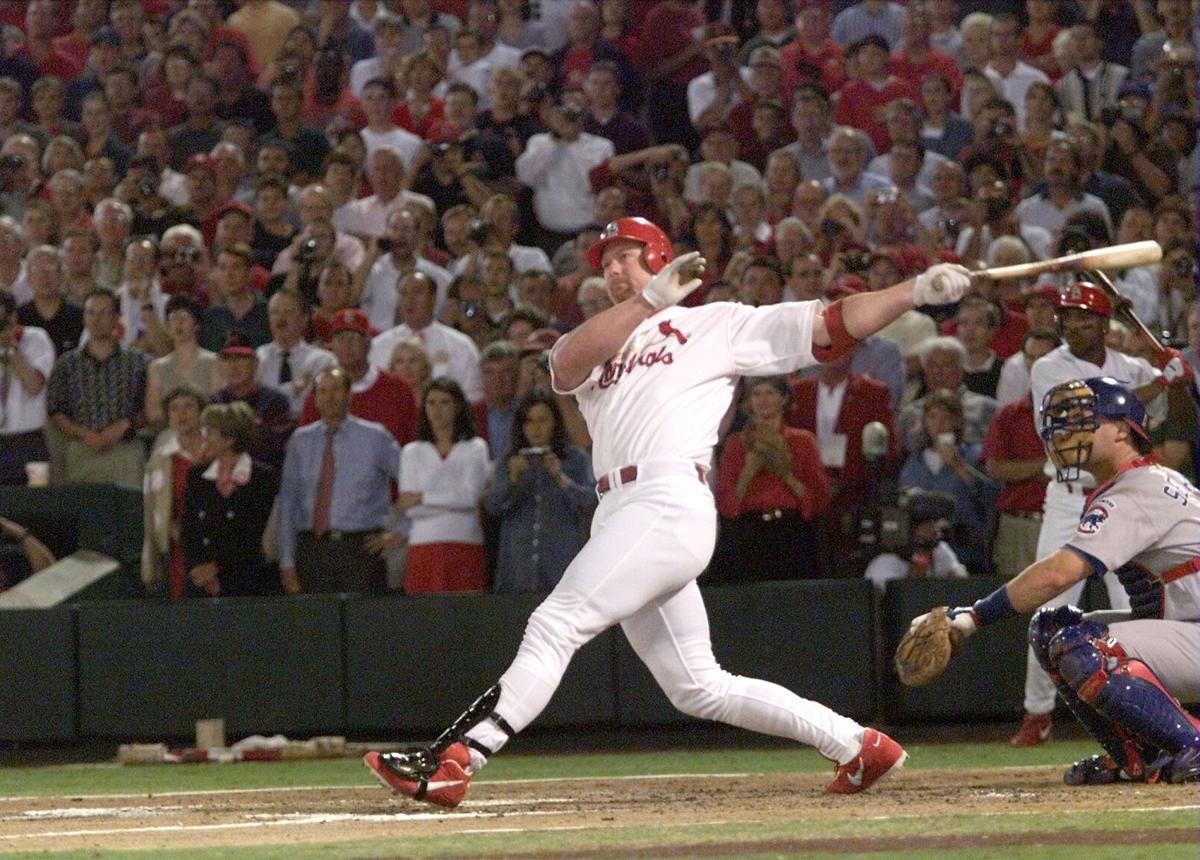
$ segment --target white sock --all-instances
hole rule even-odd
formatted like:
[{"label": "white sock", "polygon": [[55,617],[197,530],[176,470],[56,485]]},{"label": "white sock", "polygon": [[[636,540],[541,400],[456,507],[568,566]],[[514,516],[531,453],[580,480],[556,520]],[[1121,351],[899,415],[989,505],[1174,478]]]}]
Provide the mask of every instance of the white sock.
[{"label": "white sock", "polygon": [[[509,739],[508,734],[503,730],[490,718],[486,718],[466,732],[465,736],[477,742],[494,753],[499,751]],[[467,745],[470,752],[472,773],[481,769],[487,763],[487,757],[473,746]]]}]

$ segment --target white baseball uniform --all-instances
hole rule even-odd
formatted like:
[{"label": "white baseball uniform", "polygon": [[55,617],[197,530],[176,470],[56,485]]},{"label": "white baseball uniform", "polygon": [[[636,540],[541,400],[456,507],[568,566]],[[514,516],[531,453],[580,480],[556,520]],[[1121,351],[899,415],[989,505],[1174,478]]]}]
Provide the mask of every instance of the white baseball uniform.
[{"label": "white baseball uniform", "polygon": [[[813,364],[811,328],[819,301],[754,308],[725,302],[692,308],[669,307],[639,324],[616,356],[595,368],[585,382],[569,393],[576,395],[594,441],[594,471],[613,487],[602,498],[595,514],[590,539],[568,568],[558,586],[530,617],[517,657],[500,679],[501,695],[495,711],[519,732],[541,713],[557,687],[575,650],[616,622],[673,704],[685,713],[807,743],[842,765],[859,753],[863,727],[820,704],[799,697],[776,684],[729,674],[714,659],[706,612],[696,580],[713,552],[717,522],[714,499],[703,476],[710,464],[720,421],[734,397],[736,377],[780,374]],[[507,739],[485,720],[466,734],[494,750]]]},{"label": "white baseball uniform", "polygon": [[[1140,387],[1160,374],[1145,360],[1107,349],[1103,365],[1099,366],[1075,356],[1064,343],[1033,363],[1030,380],[1036,424],[1039,432],[1042,426],[1041,405],[1045,394],[1054,386],[1069,380],[1105,376],[1112,377],[1132,388]],[[1097,484],[1089,472],[1081,472],[1079,481],[1070,482],[1052,481],[1047,488],[1044,504],[1044,514],[1036,552],[1038,559],[1044,558],[1068,543],[1076,531],[1088,492]],[[1028,713],[1043,714],[1053,711],[1056,692],[1053,682],[1041,667],[1030,647],[1028,651],[1024,707]],[[1103,577],[1113,609],[1125,609],[1129,607],[1128,596],[1114,574],[1108,571]],[[1082,581],[1046,603],[1048,607],[1079,603],[1084,587]],[[1047,472],[1053,479],[1055,467],[1047,463]]]}]

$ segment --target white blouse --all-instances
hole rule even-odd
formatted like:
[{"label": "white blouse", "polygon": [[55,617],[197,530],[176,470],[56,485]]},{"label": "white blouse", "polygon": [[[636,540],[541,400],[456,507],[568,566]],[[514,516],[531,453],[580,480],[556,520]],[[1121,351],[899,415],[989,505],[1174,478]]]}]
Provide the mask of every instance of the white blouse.
[{"label": "white blouse", "polygon": [[475,437],[455,444],[445,459],[440,456],[434,444],[427,441],[414,441],[404,446],[401,453],[399,489],[401,493],[422,493],[423,502],[407,511],[412,524],[409,540],[410,545],[441,543],[483,544],[483,534],[477,509],[491,472],[487,443],[481,438]]}]

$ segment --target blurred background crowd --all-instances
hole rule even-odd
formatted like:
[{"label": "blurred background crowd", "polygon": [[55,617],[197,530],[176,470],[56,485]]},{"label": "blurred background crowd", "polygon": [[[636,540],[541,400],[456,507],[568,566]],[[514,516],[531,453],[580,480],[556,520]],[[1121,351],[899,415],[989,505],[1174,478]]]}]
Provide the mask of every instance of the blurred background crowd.
[{"label": "blurred background crowd", "polygon": [[[903,576],[1011,575],[1033,560],[1049,472],[1035,428],[1029,368],[1050,352],[1103,365],[1110,350],[1142,361],[1158,456],[1196,480],[1196,374],[1159,376],[1152,346],[1118,319],[1123,303],[1197,367],[1196,249],[1197,119],[1196,7],[1192,0],[794,0],[0,0],[0,484],[106,482],[144,491],[146,593],[168,598],[320,591],[548,591],[582,544],[596,500],[586,427],[572,399],[551,391],[546,353],[558,337],[610,305],[603,281],[584,253],[608,221],[644,215],[709,264],[689,303],[824,301],[891,285],[941,260],[984,269],[1120,242],[1158,240],[1162,264],[1108,274],[1123,302],[1098,302],[1061,279],[980,283],[957,307],[913,310],[843,360],[787,378],[745,379],[710,473],[723,524],[707,582],[865,575],[878,585]],[[9,583],[46,564],[44,547],[7,520],[3,535],[24,548],[25,563],[5,556]]]}]

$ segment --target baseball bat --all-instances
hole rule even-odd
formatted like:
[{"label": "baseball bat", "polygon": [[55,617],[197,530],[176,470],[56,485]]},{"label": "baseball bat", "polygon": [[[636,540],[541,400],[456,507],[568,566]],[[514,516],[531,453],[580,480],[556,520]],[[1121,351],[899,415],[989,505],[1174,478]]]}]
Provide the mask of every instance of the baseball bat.
[{"label": "baseball bat", "polygon": [[972,278],[987,278],[993,280],[1004,280],[1028,278],[1043,274],[1056,272],[1111,269],[1124,269],[1156,263],[1162,259],[1162,248],[1155,240],[1142,241],[1083,251],[1048,260],[985,269],[971,272]]},{"label": "baseball bat", "polygon": [[[1094,282],[1108,295],[1116,310],[1116,314],[1133,327],[1157,353],[1162,353],[1166,349],[1149,328],[1140,319],[1134,311],[1130,302],[1122,297],[1111,280],[1104,272],[1092,269],[1091,273],[1094,277]],[[1158,244],[1152,242],[1148,244]]]}]

